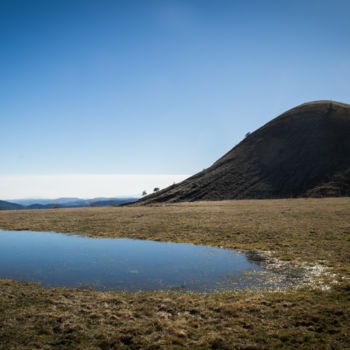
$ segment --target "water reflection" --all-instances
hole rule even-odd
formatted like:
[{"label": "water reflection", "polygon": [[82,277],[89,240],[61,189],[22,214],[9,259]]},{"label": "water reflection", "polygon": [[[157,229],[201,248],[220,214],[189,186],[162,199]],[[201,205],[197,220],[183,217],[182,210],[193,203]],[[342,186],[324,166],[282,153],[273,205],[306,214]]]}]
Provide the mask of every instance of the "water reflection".
[{"label": "water reflection", "polygon": [[152,289],[210,291],[226,289],[240,289],[263,286],[271,284],[270,277],[265,271],[264,266],[251,255],[247,255],[233,250],[187,244],[159,242],[143,240],[123,239],[95,238],[49,232],[19,231],[8,231],[0,230],[0,277],[28,281],[38,281],[45,287],[51,287],[60,286],[82,288],[92,288],[96,290],[154,290]]}]

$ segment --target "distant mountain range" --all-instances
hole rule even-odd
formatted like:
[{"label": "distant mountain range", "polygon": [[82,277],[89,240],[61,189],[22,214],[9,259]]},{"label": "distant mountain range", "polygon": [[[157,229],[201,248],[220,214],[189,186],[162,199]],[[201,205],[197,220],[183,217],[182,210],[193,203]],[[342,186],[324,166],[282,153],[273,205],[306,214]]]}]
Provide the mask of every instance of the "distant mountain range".
[{"label": "distant mountain range", "polygon": [[0,200],[0,210],[9,210],[24,209],[24,207],[23,206],[18,204],[5,201]]},{"label": "distant mountain range", "polygon": [[99,207],[111,205],[117,205],[136,201],[138,198],[131,197],[123,198],[112,198],[98,197],[91,199],[69,198],[45,199],[21,199],[10,201],[4,201],[0,200],[0,210],[12,210],[35,209],[65,208],[87,207],[92,206],[99,206]]}]

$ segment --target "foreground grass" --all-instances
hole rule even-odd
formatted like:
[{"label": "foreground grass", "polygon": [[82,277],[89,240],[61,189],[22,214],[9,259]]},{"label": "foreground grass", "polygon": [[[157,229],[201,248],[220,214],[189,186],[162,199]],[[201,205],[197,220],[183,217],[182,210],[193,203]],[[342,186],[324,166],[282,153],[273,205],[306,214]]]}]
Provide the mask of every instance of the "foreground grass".
[{"label": "foreground grass", "polygon": [[29,283],[0,280],[0,349],[7,349],[117,349],[138,348],[145,349],[168,348],[267,349],[349,349],[350,341],[350,228],[350,198],[334,199],[306,199],[210,202],[190,203],[152,207],[123,207],[21,211],[0,211],[0,227],[4,229],[36,230],[80,233],[95,237],[126,237],[207,244],[232,248],[272,250],[275,256],[284,260],[324,264],[339,282],[328,290],[299,289],[282,292],[234,292],[212,294],[151,292],[125,293],[84,291],[69,289],[44,289],[34,283]]},{"label": "foreground grass", "polygon": [[319,291],[300,290],[297,292],[280,292],[260,294],[246,293],[232,293],[200,295],[195,293],[169,293],[163,292],[111,293],[65,289],[44,289],[34,284],[0,280],[0,344],[1,349],[151,349],[163,348],[264,349],[347,349],[349,344],[350,298],[350,286],[337,287],[331,291]]}]

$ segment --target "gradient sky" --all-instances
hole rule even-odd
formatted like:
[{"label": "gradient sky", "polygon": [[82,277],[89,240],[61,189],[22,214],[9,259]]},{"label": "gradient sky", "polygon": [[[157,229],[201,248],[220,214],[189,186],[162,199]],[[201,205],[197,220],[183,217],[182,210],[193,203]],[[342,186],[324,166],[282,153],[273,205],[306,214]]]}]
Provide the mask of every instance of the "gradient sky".
[{"label": "gradient sky", "polygon": [[286,110],[306,101],[326,99],[350,103],[350,26],[349,22],[350,0],[304,0],[266,1],[242,0],[126,0],[122,1],[86,0],[0,0],[0,176],[92,174],[193,174],[209,166],[241,140],[247,131],[253,131]]}]

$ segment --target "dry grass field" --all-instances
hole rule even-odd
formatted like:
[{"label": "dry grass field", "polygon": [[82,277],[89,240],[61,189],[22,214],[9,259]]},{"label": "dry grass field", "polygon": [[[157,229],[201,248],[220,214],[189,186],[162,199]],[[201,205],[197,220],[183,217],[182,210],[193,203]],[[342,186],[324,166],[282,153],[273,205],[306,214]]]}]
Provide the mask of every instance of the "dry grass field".
[{"label": "dry grass field", "polygon": [[207,294],[171,292],[142,292],[130,293],[67,289],[62,288],[44,289],[37,284],[0,280],[0,349],[7,349],[174,349],[188,348],[199,349],[350,349],[350,198],[253,200],[187,203],[141,207],[118,207],[21,211],[0,211],[0,229],[68,232],[98,237],[123,237],[203,244],[232,248],[270,251],[275,258],[293,263],[322,266],[326,272],[322,278],[326,288],[306,287],[281,291],[243,291]]}]

